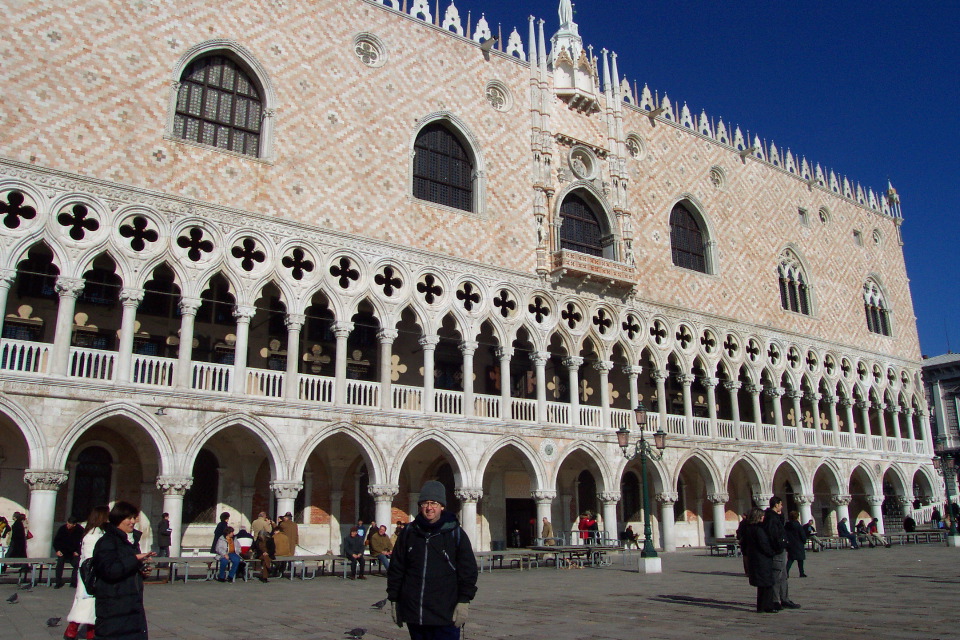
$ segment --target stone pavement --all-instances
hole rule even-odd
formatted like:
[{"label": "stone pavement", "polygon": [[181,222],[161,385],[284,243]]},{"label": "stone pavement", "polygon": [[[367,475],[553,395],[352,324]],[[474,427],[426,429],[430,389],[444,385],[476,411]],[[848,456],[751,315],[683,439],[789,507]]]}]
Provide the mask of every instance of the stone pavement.
[{"label": "stone pavement", "polygon": [[[924,545],[808,553],[807,578],[800,579],[794,566],[790,582],[791,596],[803,609],[763,615],[754,613],[755,591],[743,576],[740,558],[709,557],[701,549],[663,555],[664,574],[642,575],[625,569],[617,560],[611,567],[559,571],[549,566],[531,571],[499,570],[481,575],[478,596],[471,608],[471,621],[465,629],[465,640],[494,639],[685,639],[698,637],[758,639],[823,638],[897,638],[910,639],[955,637],[959,549]],[[385,580],[375,575],[360,583],[329,577],[306,582],[273,580],[269,584],[200,582],[183,585],[148,585],[145,593],[151,640],[192,639],[339,639],[355,626],[367,629],[364,640],[403,639],[409,635],[390,623],[388,610],[377,611],[369,605],[385,597]],[[61,638],[63,626],[48,630],[43,623],[50,616],[65,616],[73,599],[71,589],[54,590],[42,587],[20,592],[20,604],[5,603],[15,587],[0,583],[0,640]]]}]

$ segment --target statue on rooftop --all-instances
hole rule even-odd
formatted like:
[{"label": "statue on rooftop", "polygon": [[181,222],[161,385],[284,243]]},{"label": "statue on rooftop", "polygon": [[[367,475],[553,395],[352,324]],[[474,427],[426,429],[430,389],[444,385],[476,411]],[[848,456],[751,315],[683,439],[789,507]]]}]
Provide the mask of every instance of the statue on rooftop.
[{"label": "statue on rooftop", "polygon": [[558,10],[561,28],[568,25],[573,22],[573,8],[571,0],[560,0],[559,9]]}]

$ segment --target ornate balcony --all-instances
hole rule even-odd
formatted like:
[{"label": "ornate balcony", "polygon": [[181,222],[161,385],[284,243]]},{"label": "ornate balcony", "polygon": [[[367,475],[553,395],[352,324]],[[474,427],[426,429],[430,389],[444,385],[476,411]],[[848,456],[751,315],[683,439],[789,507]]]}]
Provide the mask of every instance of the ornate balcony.
[{"label": "ornate balcony", "polygon": [[634,266],[574,251],[561,250],[553,254],[553,267],[551,273],[554,282],[572,284],[581,287],[589,284],[603,291],[620,289],[625,296],[636,287],[636,271]]}]

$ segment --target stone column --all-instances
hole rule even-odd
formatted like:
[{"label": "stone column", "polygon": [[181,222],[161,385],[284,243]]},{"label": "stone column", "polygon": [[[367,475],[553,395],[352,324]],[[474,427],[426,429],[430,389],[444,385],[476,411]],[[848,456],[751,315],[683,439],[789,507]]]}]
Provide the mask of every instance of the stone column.
[{"label": "stone column", "polygon": [[482,488],[461,487],[454,490],[454,494],[461,502],[461,524],[466,534],[473,544],[479,543],[477,532],[477,503],[483,496]]},{"label": "stone column", "polygon": [[665,381],[668,373],[665,370],[659,369],[651,373],[657,388],[659,428],[667,432],[667,405],[668,399],[666,396],[666,388]]},{"label": "stone column", "polygon": [[15,281],[16,275],[16,271],[11,269],[4,269],[0,268],[0,335],[2,335],[3,324],[6,314],[6,308],[9,290]]},{"label": "stone column", "polygon": [[464,341],[460,345],[463,361],[463,415],[467,417],[471,417],[475,415],[474,397],[474,354],[480,344],[475,341]]},{"label": "stone column", "polygon": [[[869,415],[869,402],[865,401],[857,401],[857,406],[860,410],[862,423],[865,433],[868,436],[872,435],[872,427]],[[871,448],[871,446],[868,440],[867,448]]]},{"label": "stone column", "polygon": [[125,287],[120,291],[120,300],[123,308],[122,313],[121,328],[119,334],[119,344],[116,374],[116,383],[125,384],[131,382],[131,370],[136,317],[136,311],[144,296],[144,289]]},{"label": "stone column", "polygon": [[233,311],[233,315],[237,322],[236,331],[236,341],[234,350],[233,383],[232,394],[237,395],[247,395],[247,356],[249,344],[249,332],[250,322],[256,311],[255,307],[248,305],[236,305]]},{"label": "stone column", "polygon": [[921,430],[925,447],[925,452],[928,454],[932,454],[933,450],[932,441],[932,434],[927,413],[927,411],[922,409],[917,409],[917,413],[920,419],[921,426]]},{"label": "stone column", "polygon": [[900,416],[901,409],[898,405],[892,404],[887,404],[887,411],[890,415],[890,419],[893,433],[892,439],[893,443],[893,450],[900,454],[902,448],[901,446],[902,436]]},{"label": "stone column", "polygon": [[271,481],[270,488],[275,493],[277,500],[277,518],[289,512],[293,513],[295,506],[295,500],[298,494],[303,488],[303,482],[279,481]]},{"label": "stone column", "polygon": [[243,526],[248,526],[252,524],[252,520],[256,518],[253,513],[253,498],[256,492],[255,487],[243,485],[240,490],[240,512],[239,520]]},{"label": "stone column", "polygon": [[816,392],[812,392],[806,395],[806,399],[810,402],[812,411],[812,427],[818,434],[822,427],[819,407],[819,403],[822,396]]},{"label": "stone column", "polygon": [[634,366],[625,366],[622,371],[628,376],[629,381],[630,403],[630,408],[633,409],[637,407],[640,401],[639,394],[638,379],[643,370],[643,366],[632,365]]},{"label": "stone column", "polygon": [[501,420],[510,420],[512,416],[510,364],[513,353],[512,347],[498,347],[496,353],[499,362],[500,372],[500,389],[501,399],[500,416]]},{"label": "stone column", "polygon": [[[55,288],[59,298],[50,373],[54,375],[65,376],[69,373],[69,363],[76,304],[77,299],[82,292],[85,284],[84,280],[59,276],[56,281]],[[35,542],[34,546],[39,547]]]},{"label": "stone column", "polygon": [[609,373],[613,366],[611,361],[601,361],[594,363],[594,367],[599,373],[601,412],[601,427],[606,430],[610,428],[610,404],[609,381]]},{"label": "stone column", "polygon": [[[852,499],[851,495],[845,494],[831,495],[830,500],[835,509],[836,517],[836,521],[838,525],[845,517],[847,520],[847,524],[848,530],[853,531],[853,527],[849,520],[849,511],[848,507]],[[837,531],[832,531],[830,535],[836,535]]]},{"label": "stone column", "polygon": [[756,436],[758,440],[762,440],[762,436],[761,432],[763,421],[762,404],[761,406],[760,395],[762,391],[762,387],[757,384],[749,384],[746,388],[747,392],[751,395],[753,410],[754,421],[756,430]]},{"label": "stone column", "polygon": [[611,539],[615,541],[619,538],[618,534],[617,505],[622,497],[620,491],[606,491],[597,494],[597,498],[601,503],[604,522],[603,530],[606,538]]},{"label": "stone column", "polygon": [[52,545],[56,501],[59,488],[67,479],[67,474],[64,470],[48,469],[27,469],[24,473],[24,482],[28,485],[30,493],[28,519],[28,528],[33,534],[33,538],[28,541],[27,552],[27,557],[49,557],[53,554]]},{"label": "stone column", "polygon": [[738,381],[724,381],[724,388],[729,392],[734,426],[734,437],[739,440],[740,432],[740,426],[741,420],[738,393],[743,384]]},{"label": "stone column", "polygon": [[438,335],[422,336],[418,341],[423,350],[424,367],[423,394],[423,409],[424,413],[431,414],[435,412],[434,390],[435,376],[434,369],[435,359],[435,351],[440,339]]},{"label": "stone column", "polygon": [[341,537],[340,527],[342,520],[342,503],[343,491],[339,490],[330,490],[331,518],[329,536],[329,550],[336,555],[340,554],[342,538]]},{"label": "stone column", "polygon": [[692,421],[693,417],[691,386],[695,379],[695,376],[691,374],[682,374],[678,377],[682,385],[682,390],[684,410],[684,433],[690,435],[694,433]]},{"label": "stone column", "polygon": [[714,538],[722,538],[726,536],[726,511],[725,506],[729,499],[729,494],[725,493],[708,494],[707,498],[713,505]]},{"label": "stone column", "polygon": [[334,399],[335,405],[342,406],[346,404],[346,394],[347,350],[347,340],[354,327],[352,322],[337,321],[332,324],[332,329],[336,339],[335,370]]},{"label": "stone column", "polygon": [[812,512],[812,505],[815,499],[815,496],[811,494],[795,494],[794,499],[798,506],[799,507],[800,519],[801,524],[805,524],[813,517]]},{"label": "stone column", "polygon": [[661,511],[661,517],[660,517],[662,528],[661,547],[664,552],[676,551],[674,532],[674,522],[675,518],[673,508],[678,498],[677,492],[664,492],[656,495],[656,500],[660,503]]},{"label": "stone column", "polygon": [[716,388],[719,382],[719,378],[707,376],[701,380],[707,392],[708,415],[709,421],[709,430],[708,435],[711,437],[717,437],[719,432],[717,423]]},{"label": "stone column", "polygon": [[785,391],[783,387],[773,387],[763,390],[771,399],[774,411],[774,417],[778,442],[783,443],[785,439],[783,430],[784,426],[781,398]]},{"label": "stone column", "polygon": [[545,365],[550,356],[550,352],[545,351],[531,353],[531,359],[535,366],[536,374],[537,406],[537,421],[543,423],[547,421],[546,404],[546,388]]},{"label": "stone column", "polygon": [[570,425],[574,427],[580,426],[579,381],[578,371],[584,360],[580,357],[568,357],[563,360],[563,364],[568,373],[568,386],[570,394],[569,407],[570,414],[569,417]]},{"label": "stone column", "polygon": [[839,423],[837,411],[837,407],[838,397],[833,394],[827,394],[823,397],[827,402],[829,406],[829,421],[830,427],[833,433],[833,446],[838,447],[840,446],[839,432]]},{"label": "stone column", "polygon": [[874,495],[872,496],[867,496],[866,500],[870,508],[871,517],[877,519],[878,535],[884,535],[885,533],[882,510],[882,504],[884,500],[884,495]]},{"label": "stone column", "polygon": [[891,451],[890,447],[887,426],[885,416],[887,412],[887,404],[880,402],[874,405],[877,417],[877,425],[881,439],[881,451]]},{"label": "stone column", "polygon": [[[553,524],[552,507],[552,502],[557,496],[556,491],[532,491],[531,496],[536,502],[537,521],[536,538],[539,534],[542,530],[543,518],[545,518]],[[562,532],[562,524],[558,522],[554,529],[555,536]]]},{"label": "stone column", "polygon": [[285,323],[287,330],[287,350],[286,368],[284,380],[284,397],[291,400],[300,400],[299,379],[300,347],[300,334],[305,321],[305,315],[300,313],[288,313],[285,318]]},{"label": "stone column", "polygon": [[916,442],[916,436],[914,428],[913,418],[914,410],[912,407],[904,407],[903,412],[907,437],[910,442],[910,454],[916,453],[916,445],[912,443]]},{"label": "stone column", "polygon": [[196,315],[202,303],[200,298],[185,297],[180,299],[178,306],[181,314],[181,326],[179,331],[178,354],[176,373],[176,387],[190,389],[193,385],[192,354],[195,321]]},{"label": "stone column", "polygon": [[380,346],[380,378],[381,410],[389,410],[393,409],[392,389],[392,346],[399,335],[399,331],[395,329],[382,329],[378,331],[377,336]]},{"label": "stone column", "polygon": [[187,476],[158,476],[156,482],[157,489],[163,493],[163,512],[168,513],[171,531],[171,544],[169,553],[171,557],[180,557],[183,532],[182,514],[185,493],[191,488],[194,478]]},{"label": "stone column", "polygon": [[791,401],[794,415],[794,422],[793,426],[798,429],[798,443],[800,438],[799,429],[803,427],[802,420],[802,405],[801,401],[804,395],[802,391],[791,389],[787,394]]},{"label": "stone column", "polygon": [[856,426],[854,419],[853,407],[855,403],[851,398],[843,397],[839,402],[844,409],[847,427],[847,431],[851,438],[850,447],[852,448],[856,448],[855,435]]},{"label": "stone column", "polygon": [[375,505],[375,519],[378,524],[387,524],[389,533],[391,531],[392,515],[392,505],[394,498],[399,494],[399,486],[395,485],[380,484],[368,485],[368,493],[374,499]]}]

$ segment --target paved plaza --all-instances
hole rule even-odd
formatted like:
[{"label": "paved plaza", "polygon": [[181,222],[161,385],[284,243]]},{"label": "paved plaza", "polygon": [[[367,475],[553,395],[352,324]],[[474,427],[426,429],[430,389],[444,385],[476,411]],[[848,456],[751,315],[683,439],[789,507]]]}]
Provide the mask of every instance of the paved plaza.
[{"label": "paved plaza", "polygon": [[[464,639],[603,639],[770,638],[773,632],[777,638],[955,638],[959,551],[937,545],[915,546],[808,553],[807,578],[798,579],[796,566],[792,569],[791,596],[803,609],[763,615],[754,613],[755,591],[746,583],[740,558],[711,557],[699,549],[663,555],[664,574],[640,575],[616,562],[610,567],[560,571],[548,566],[530,571],[502,570],[482,574]],[[371,604],[385,597],[385,579],[375,575],[360,583],[329,576],[307,582],[279,580],[230,584],[211,582],[147,586],[145,597],[152,640],[187,639],[344,639],[346,631],[359,626],[366,629],[364,640],[407,639],[407,632],[391,624],[388,611],[372,609]],[[47,618],[66,615],[72,600],[72,590],[40,587],[20,593],[19,604],[3,602],[16,590],[12,584],[0,584],[0,640],[60,638],[64,627],[45,628]]]}]

